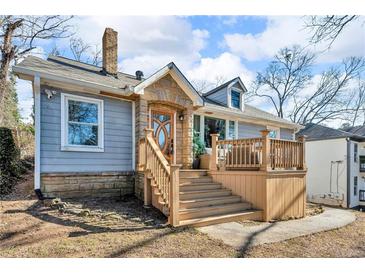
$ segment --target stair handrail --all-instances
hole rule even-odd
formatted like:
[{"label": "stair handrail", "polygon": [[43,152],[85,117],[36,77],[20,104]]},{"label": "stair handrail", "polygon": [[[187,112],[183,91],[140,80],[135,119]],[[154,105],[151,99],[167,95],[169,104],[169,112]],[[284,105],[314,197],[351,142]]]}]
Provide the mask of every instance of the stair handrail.
[{"label": "stair handrail", "polygon": [[162,200],[169,211],[169,221],[171,225],[178,225],[179,195],[179,171],[180,165],[170,164],[167,161],[153,137],[153,129],[148,128],[145,129],[146,133],[145,142],[145,164],[144,162],[145,171],[149,172],[160,194]]}]

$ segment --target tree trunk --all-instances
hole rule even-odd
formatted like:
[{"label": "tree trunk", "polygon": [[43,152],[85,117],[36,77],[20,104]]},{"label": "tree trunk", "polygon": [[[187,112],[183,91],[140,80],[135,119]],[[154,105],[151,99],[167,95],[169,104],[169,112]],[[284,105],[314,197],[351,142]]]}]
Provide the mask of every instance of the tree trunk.
[{"label": "tree trunk", "polygon": [[23,19],[17,21],[8,23],[8,25],[5,31],[2,45],[1,46],[0,75],[0,110],[1,108],[0,115],[0,124],[2,124],[4,116],[3,110],[4,98],[5,98],[7,89],[6,89],[8,78],[9,69],[11,61],[14,60],[16,47],[12,43],[13,34],[16,29],[22,25]]}]

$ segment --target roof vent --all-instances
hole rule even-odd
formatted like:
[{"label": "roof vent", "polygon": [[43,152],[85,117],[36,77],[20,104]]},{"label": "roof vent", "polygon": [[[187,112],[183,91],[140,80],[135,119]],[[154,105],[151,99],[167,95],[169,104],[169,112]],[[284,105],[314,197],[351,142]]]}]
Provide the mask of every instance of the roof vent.
[{"label": "roof vent", "polygon": [[135,72],[136,79],[138,80],[142,80],[142,78],[144,75],[142,71],[138,70]]}]

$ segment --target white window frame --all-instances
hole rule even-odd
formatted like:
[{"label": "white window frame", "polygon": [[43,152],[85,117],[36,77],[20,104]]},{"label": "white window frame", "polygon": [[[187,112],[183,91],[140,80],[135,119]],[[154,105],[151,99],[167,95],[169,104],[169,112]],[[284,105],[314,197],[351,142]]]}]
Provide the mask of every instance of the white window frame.
[{"label": "white window frame", "polygon": [[[104,101],[100,99],[91,98],[82,96],[74,95],[65,93],[61,93],[61,151],[68,151],[91,152],[104,152]],[[98,146],[74,145],[68,143],[68,101],[70,100],[79,101],[87,103],[92,103],[98,105]]]},{"label": "white window frame", "polygon": [[275,140],[276,139],[280,139],[280,128],[278,127],[267,126],[267,130],[271,131],[275,131],[277,132]]}]

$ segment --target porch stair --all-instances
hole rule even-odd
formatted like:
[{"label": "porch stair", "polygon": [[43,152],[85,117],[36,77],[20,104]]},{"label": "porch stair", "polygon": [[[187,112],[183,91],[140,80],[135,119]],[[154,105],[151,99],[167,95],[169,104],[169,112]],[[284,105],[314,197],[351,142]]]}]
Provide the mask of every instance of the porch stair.
[{"label": "porch stair", "polygon": [[219,183],[213,182],[212,178],[206,170],[187,170],[181,169],[180,174],[179,210],[179,226],[202,226],[240,220],[260,220],[263,212],[260,210],[253,209],[251,204],[241,200],[240,196],[233,195],[231,190],[225,188]]}]

